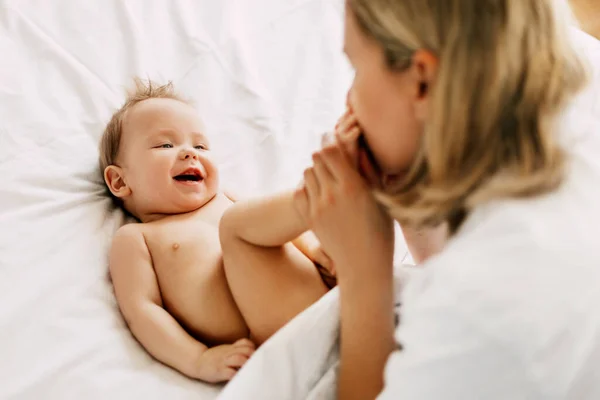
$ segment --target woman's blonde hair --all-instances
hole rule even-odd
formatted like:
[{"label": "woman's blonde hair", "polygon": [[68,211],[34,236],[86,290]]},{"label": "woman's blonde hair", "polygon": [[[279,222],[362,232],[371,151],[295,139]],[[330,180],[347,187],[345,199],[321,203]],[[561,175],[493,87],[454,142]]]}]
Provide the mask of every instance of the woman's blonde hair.
[{"label": "woman's blonde hair", "polygon": [[432,93],[431,118],[426,123],[419,152],[408,174],[401,182],[386,188],[377,196],[399,222],[415,226],[435,225],[448,220],[453,233],[471,208],[495,198],[532,196],[552,191],[561,184],[565,168],[565,154],[559,146],[554,123],[559,112],[587,81],[587,72],[582,61],[569,42],[568,21],[565,11],[570,11],[564,0],[348,0],[348,4],[362,30],[382,46],[387,67],[400,71],[411,66],[413,52],[421,49],[429,50],[440,59],[438,74]]}]

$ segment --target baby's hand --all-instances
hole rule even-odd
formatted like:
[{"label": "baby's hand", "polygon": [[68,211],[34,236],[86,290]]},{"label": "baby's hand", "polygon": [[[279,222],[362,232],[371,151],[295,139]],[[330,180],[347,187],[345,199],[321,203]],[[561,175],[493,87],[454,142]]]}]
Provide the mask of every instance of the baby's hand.
[{"label": "baby's hand", "polygon": [[195,378],[208,382],[213,383],[228,381],[234,377],[237,372],[246,362],[254,352],[256,348],[255,344],[247,339],[241,339],[230,345],[222,345],[210,348],[206,350],[201,354],[197,364],[197,372]]}]

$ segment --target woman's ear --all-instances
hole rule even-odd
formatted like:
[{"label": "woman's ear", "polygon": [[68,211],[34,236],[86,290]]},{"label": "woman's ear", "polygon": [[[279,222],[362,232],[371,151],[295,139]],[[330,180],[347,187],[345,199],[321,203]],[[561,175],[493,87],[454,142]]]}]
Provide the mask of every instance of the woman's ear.
[{"label": "woman's ear", "polygon": [[419,50],[414,53],[412,66],[416,82],[416,101],[415,106],[417,117],[421,120],[427,118],[431,101],[431,90],[436,79],[438,71],[438,59],[433,53],[427,50]]},{"label": "woman's ear", "polygon": [[106,183],[108,187],[111,192],[115,197],[123,199],[131,194],[131,190],[125,181],[123,172],[122,168],[114,165],[111,165],[105,168],[104,174],[104,178]]}]

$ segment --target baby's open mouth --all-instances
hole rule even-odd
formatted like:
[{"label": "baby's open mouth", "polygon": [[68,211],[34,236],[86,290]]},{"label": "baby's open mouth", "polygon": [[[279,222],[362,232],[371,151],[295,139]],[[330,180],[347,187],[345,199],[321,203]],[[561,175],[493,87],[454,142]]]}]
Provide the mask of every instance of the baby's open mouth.
[{"label": "baby's open mouth", "polygon": [[178,175],[173,177],[173,179],[174,179],[181,182],[197,182],[203,180],[202,174],[201,174],[200,170],[193,168],[191,168]]},{"label": "baby's open mouth", "polygon": [[181,175],[174,177],[175,180],[180,181],[200,181],[202,178],[200,176],[184,174],[182,175]]}]

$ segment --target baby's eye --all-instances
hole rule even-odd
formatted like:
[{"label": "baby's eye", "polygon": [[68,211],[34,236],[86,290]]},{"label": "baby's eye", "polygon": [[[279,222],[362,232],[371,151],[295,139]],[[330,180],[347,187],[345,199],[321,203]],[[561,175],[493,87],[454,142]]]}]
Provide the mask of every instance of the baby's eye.
[{"label": "baby's eye", "polygon": [[208,150],[208,146],[204,144],[200,144],[200,145],[193,146],[196,148],[194,149],[203,150]]},{"label": "baby's eye", "polygon": [[157,146],[159,148],[173,148],[173,145],[169,143],[167,143]]}]

